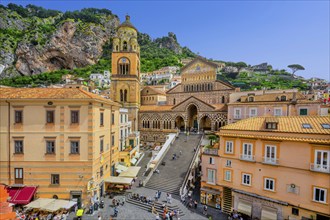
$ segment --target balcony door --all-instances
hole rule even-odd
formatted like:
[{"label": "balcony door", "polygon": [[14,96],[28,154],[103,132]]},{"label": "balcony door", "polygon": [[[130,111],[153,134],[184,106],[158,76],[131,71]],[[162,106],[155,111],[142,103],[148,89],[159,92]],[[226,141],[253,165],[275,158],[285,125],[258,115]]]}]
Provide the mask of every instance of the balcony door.
[{"label": "balcony door", "polygon": [[253,158],[253,148],[252,144],[250,144],[244,143],[243,146],[243,156],[242,154],[243,159],[250,160],[254,159]]},{"label": "balcony door", "polygon": [[268,145],[266,145],[265,154],[265,162],[268,163],[276,163],[276,146]]},{"label": "balcony door", "polygon": [[316,150],[315,155],[315,168],[319,170],[329,171],[328,170],[330,169],[329,164],[330,156],[329,151]]},{"label": "balcony door", "polygon": [[16,168],[14,169],[15,173],[15,184],[23,184],[23,168]]}]

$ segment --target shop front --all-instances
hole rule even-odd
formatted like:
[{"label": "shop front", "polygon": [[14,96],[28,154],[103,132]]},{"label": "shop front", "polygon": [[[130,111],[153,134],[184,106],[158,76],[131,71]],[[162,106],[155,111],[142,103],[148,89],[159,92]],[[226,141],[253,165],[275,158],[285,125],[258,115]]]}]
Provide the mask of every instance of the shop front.
[{"label": "shop front", "polygon": [[201,192],[200,197],[201,203],[215,208],[220,209],[221,205],[221,198],[220,191],[213,189],[204,187],[199,191]]}]

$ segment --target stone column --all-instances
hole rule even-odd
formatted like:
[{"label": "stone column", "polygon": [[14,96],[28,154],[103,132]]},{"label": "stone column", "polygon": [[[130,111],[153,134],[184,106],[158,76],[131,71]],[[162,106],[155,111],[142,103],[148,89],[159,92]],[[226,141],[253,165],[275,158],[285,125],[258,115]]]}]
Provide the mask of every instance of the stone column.
[{"label": "stone column", "polygon": [[214,131],[215,127],[215,124],[213,120],[211,120],[211,131]]},{"label": "stone column", "polygon": [[256,201],[255,199],[252,204],[252,219],[255,218],[261,219],[261,213],[262,207],[261,203]]}]

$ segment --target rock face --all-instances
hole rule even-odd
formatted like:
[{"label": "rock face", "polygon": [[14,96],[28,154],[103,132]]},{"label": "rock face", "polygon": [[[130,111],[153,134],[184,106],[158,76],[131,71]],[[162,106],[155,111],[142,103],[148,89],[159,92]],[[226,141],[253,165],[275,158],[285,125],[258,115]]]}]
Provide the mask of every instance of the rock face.
[{"label": "rock face", "polygon": [[182,54],[182,48],[177,41],[176,35],[172,32],[169,32],[167,37],[157,38],[155,41],[159,48],[167,48],[173,51],[177,54]]},{"label": "rock face", "polygon": [[[112,31],[105,29],[99,25],[90,25],[83,31],[79,30],[78,23],[68,21],[63,23],[51,37],[48,43],[42,48],[26,43],[20,43],[17,48],[16,52],[17,60],[15,67],[22,75],[30,75],[62,69],[72,69],[78,67],[82,67],[96,63],[102,54],[102,48],[106,41],[110,39]],[[119,21],[115,21],[107,27],[113,30],[118,26]]]}]

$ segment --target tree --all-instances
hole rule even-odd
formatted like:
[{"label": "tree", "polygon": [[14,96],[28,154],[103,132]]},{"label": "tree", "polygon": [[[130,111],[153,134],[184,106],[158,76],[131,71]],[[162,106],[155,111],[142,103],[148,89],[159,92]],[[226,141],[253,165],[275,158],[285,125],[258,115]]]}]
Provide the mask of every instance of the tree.
[{"label": "tree", "polygon": [[213,145],[217,140],[218,139],[216,135],[210,135],[209,138],[211,147],[212,145],[213,147]]},{"label": "tree", "polygon": [[292,65],[288,65],[288,69],[289,67],[292,71],[292,79],[294,76],[295,72],[300,70],[304,70],[306,69],[302,66],[298,64],[290,64]]}]

